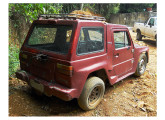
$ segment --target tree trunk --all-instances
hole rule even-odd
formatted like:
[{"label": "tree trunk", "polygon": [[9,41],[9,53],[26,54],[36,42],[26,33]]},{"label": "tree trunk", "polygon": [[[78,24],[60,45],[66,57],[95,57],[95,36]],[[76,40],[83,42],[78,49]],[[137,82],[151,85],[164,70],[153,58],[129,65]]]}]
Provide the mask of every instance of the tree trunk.
[{"label": "tree trunk", "polygon": [[84,10],[83,9],[84,4],[82,3],[81,2],[81,6],[80,10]]}]

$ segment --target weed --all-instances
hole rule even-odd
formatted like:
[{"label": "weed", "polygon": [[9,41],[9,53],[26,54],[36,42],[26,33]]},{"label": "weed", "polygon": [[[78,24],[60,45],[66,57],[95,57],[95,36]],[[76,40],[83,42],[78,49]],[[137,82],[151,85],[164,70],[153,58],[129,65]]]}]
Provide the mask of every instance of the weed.
[{"label": "weed", "polygon": [[9,45],[9,77],[13,77],[14,76],[16,71],[19,67],[19,48],[17,48],[17,47],[13,45]]}]

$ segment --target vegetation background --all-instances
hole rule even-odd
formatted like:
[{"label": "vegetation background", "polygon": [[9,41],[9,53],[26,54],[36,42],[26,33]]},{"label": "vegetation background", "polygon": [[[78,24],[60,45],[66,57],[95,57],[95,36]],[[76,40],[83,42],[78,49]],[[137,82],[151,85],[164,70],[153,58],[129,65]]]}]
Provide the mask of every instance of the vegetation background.
[{"label": "vegetation background", "polygon": [[33,20],[37,19],[39,14],[53,14],[66,13],[70,13],[75,10],[77,10],[86,11],[96,15],[100,15],[106,18],[106,19],[110,18],[110,15],[113,14],[122,13],[141,12],[146,10],[146,8],[150,7],[154,10],[156,10],[156,3],[138,4],[124,4],[116,3],[110,4],[112,3],[106,4],[97,4],[89,3],[87,4],[83,3],[79,4],[73,3],[75,4],[57,3],[45,3],[31,4],[23,3],[15,4],[11,3],[13,4],[9,4],[9,78],[15,76],[16,71],[19,67],[19,50],[25,38],[30,26],[33,21]]}]

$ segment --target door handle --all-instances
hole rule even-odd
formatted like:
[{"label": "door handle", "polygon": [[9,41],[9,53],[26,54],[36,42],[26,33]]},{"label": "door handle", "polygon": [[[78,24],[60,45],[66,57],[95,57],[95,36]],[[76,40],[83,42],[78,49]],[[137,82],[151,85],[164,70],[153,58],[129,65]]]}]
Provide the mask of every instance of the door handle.
[{"label": "door handle", "polygon": [[119,57],[119,53],[118,53],[113,56],[117,58]]}]

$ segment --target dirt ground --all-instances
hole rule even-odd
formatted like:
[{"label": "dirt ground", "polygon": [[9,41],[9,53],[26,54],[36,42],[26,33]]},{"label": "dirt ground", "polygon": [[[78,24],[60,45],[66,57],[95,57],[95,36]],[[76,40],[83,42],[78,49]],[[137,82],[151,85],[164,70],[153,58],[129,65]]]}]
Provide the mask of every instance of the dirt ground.
[{"label": "dirt ground", "polygon": [[147,69],[144,75],[138,78],[131,76],[127,78],[112,86],[106,86],[105,94],[103,99],[96,109],[89,111],[84,111],[80,109],[77,103],[77,99],[67,102],[63,101],[55,97],[38,96],[33,93],[27,84],[19,80],[14,78],[9,80],[9,116],[157,116],[157,50],[156,41],[148,38],[144,38],[140,41],[135,40],[136,33],[131,32],[132,37],[134,42],[140,45],[145,45],[149,47],[149,62],[147,65]]}]

